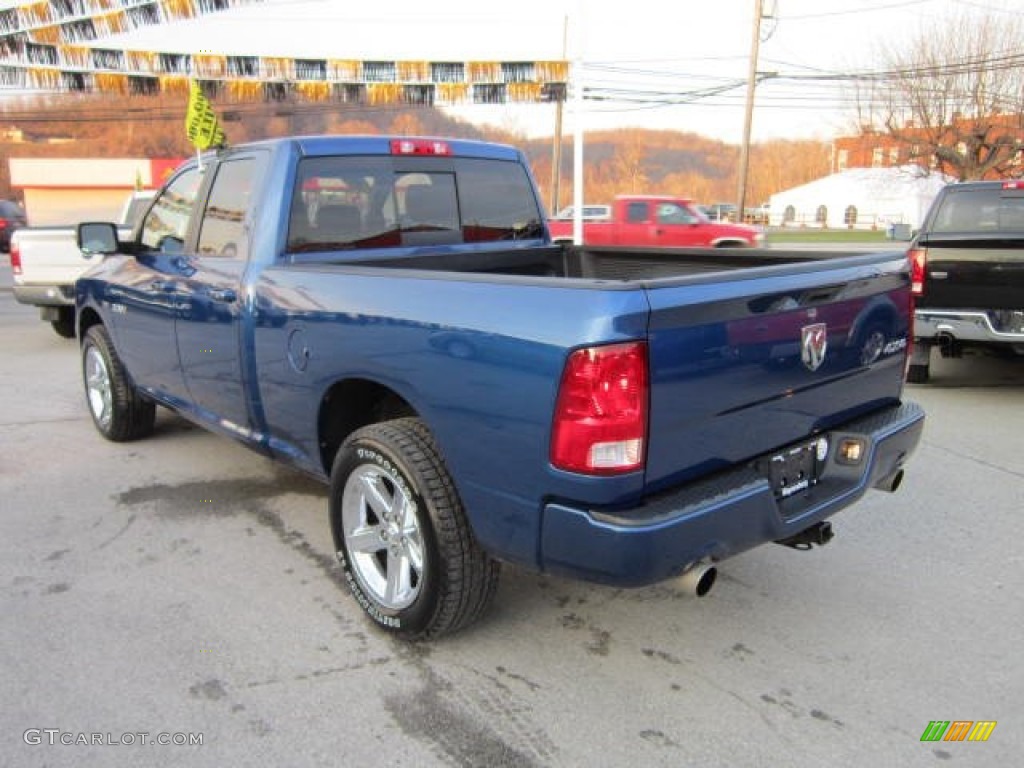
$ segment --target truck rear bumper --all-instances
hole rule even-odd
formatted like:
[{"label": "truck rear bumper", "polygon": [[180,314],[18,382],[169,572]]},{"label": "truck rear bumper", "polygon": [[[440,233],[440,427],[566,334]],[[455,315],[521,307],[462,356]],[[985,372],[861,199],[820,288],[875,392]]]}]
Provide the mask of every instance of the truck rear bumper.
[{"label": "truck rear bumper", "polygon": [[71,306],[75,305],[74,285],[19,285],[15,284],[13,290],[15,298],[19,303],[38,306]]},{"label": "truck rear bumper", "polygon": [[[554,502],[545,507],[542,528],[542,565],[547,571],[619,586],[642,586],[677,576],[700,560],[721,560],[763,543],[789,538],[857,501],[870,487],[882,485],[899,471],[920,440],[924,422],[924,411],[914,403],[904,403],[864,417],[825,434],[830,446],[818,483],[804,491],[779,500],[767,479],[750,464],[648,499],[635,508],[610,512],[578,508]],[[839,463],[835,454],[840,439],[859,438],[864,446],[863,459],[856,465]]]},{"label": "truck rear bumper", "polygon": [[918,309],[915,313],[915,338],[920,341],[932,341],[939,343],[950,337],[962,342],[1020,344],[1024,343],[1024,309],[1016,312],[1007,312],[996,315],[984,310],[942,310]]}]

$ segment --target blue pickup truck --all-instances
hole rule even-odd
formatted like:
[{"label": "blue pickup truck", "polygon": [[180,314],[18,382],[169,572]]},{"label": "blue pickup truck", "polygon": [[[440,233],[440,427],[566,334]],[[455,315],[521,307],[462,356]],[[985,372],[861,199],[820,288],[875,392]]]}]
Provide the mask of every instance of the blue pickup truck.
[{"label": "blue pickup truck", "polygon": [[700,595],[713,584],[716,562],[768,541],[807,549],[832,537],[828,518],[873,488],[895,490],[923,429],[923,411],[901,400],[911,328],[910,271],[905,253],[827,255],[748,249],[729,251],[577,248],[551,243],[523,154],[512,147],[456,140],[337,136],[277,139],[221,150],[184,164],[160,191],[129,242],[119,241],[116,225],[96,222],[79,225],[79,247],[107,257],[76,283],[78,328],[88,408],[101,435],[118,442],[151,433],[157,404],[329,483],[329,518],[338,557],[357,603],[384,630],[408,637],[435,637],[475,621],[494,598],[500,561],[609,584],[642,585],[678,577]]}]

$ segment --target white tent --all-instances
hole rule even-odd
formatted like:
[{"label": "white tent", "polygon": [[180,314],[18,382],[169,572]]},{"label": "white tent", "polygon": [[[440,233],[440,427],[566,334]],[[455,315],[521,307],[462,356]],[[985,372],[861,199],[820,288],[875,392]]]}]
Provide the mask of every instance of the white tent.
[{"label": "white tent", "polygon": [[773,226],[798,226],[876,228],[886,228],[891,224],[905,224],[912,228],[918,228],[938,190],[955,179],[939,173],[924,174],[920,167],[912,166],[850,169],[771,196],[769,220]]}]

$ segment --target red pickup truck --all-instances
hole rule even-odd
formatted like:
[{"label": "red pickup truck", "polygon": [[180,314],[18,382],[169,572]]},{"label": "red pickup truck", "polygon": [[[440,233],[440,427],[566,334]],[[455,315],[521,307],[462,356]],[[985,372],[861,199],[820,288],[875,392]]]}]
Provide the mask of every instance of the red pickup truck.
[{"label": "red pickup truck", "polygon": [[[751,247],[763,244],[764,236],[760,229],[748,225],[712,222],[701,212],[693,201],[685,198],[650,195],[624,195],[616,197],[611,208],[611,216],[606,219],[583,221],[583,243],[590,246],[610,245],[648,247]],[[548,225],[551,238],[557,242],[571,242],[573,237],[573,220],[560,218],[549,220]]]}]

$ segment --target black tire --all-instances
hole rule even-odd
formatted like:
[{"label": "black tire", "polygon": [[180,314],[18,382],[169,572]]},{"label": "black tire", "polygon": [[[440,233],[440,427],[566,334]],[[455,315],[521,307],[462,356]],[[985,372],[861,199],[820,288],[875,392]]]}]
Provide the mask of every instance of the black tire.
[{"label": "black tire", "polygon": [[928,382],[930,377],[930,366],[926,364],[922,365],[909,365],[906,380],[910,384],[924,384]]},{"label": "black tire", "polygon": [[[338,450],[331,475],[330,518],[335,547],[349,586],[359,606],[384,630],[408,639],[435,637],[463,628],[478,619],[492,602],[498,584],[499,564],[479,546],[465,516],[464,509],[428,428],[417,418],[404,418],[368,426],[353,433]],[[400,505],[403,511],[400,516],[393,514]]]},{"label": "black tire", "polygon": [[58,318],[51,321],[51,326],[58,335],[64,338],[70,339],[75,337],[75,312],[73,308],[69,307],[61,307],[58,311]]},{"label": "black tire", "polygon": [[82,344],[82,364],[87,406],[97,429],[104,437],[112,441],[121,442],[139,439],[152,433],[155,420],[155,404],[138,393],[129,380],[122,364],[115,351],[107,331],[102,325],[93,325],[85,334]]}]

